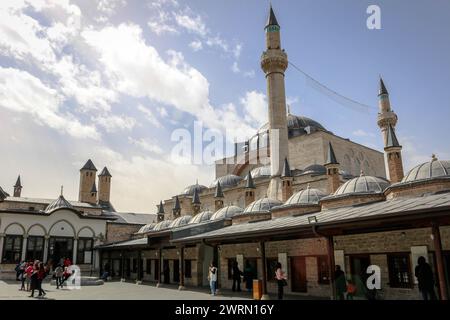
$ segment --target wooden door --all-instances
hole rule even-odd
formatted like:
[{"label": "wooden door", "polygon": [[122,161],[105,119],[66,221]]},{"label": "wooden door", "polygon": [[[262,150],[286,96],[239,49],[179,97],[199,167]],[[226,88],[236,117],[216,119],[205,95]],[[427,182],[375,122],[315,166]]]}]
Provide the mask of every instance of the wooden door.
[{"label": "wooden door", "polygon": [[291,275],[290,273],[291,281],[291,287],[293,292],[307,292],[306,269],[306,264],[305,257],[292,257],[290,258],[291,266]]}]

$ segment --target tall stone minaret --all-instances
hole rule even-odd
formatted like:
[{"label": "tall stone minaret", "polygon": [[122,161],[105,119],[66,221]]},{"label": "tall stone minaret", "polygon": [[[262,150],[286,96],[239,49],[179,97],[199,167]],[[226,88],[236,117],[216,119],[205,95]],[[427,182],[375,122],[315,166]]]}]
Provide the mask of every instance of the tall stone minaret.
[{"label": "tall stone minaret", "polygon": [[79,201],[82,202],[92,203],[96,203],[97,192],[93,193],[95,183],[96,179],[96,174],[97,170],[90,158],[86,163],[80,170],[80,174],[79,197]]},{"label": "tall stone minaret", "polygon": [[270,136],[270,150],[271,172],[272,179],[269,186],[268,195],[270,198],[281,199],[281,182],[280,177],[283,169],[284,159],[288,159],[288,136],[287,127],[285,86],[284,73],[288,65],[287,55],[281,47],[280,32],[280,28],[271,5],[267,24],[265,28],[266,38],[266,51],[263,52],[261,59],[261,66],[266,76],[267,86],[268,108],[268,112]]},{"label": "tall stone minaret", "polygon": [[392,111],[389,98],[389,94],[386,88],[382,78],[380,76],[380,85],[378,97],[379,99],[379,110],[377,123],[380,128],[382,133],[382,137],[385,144],[386,145],[388,129],[390,125],[394,130],[397,123],[398,119],[396,114]]}]

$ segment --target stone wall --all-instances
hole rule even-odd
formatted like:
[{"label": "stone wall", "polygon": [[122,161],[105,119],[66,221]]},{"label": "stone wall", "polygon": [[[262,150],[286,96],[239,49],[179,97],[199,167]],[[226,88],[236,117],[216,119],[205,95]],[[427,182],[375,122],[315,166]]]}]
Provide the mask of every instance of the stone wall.
[{"label": "stone wall", "polygon": [[119,242],[131,239],[133,234],[139,231],[139,229],[144,225],[138,224],[140,225],[134,224],[123,224],[111,222],[107,222],[106,233],[106,238],[105,243]]}]

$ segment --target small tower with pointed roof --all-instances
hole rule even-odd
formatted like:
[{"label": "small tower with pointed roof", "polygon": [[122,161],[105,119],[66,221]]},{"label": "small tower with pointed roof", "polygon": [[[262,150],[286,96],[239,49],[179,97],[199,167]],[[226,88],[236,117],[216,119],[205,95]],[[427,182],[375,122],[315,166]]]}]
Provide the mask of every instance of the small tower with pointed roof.
[{"label": "small tower with pointed roof", "polygon": [[293,192],[292,186],[293,180],[293,176],[291,172],[290,166],[288,161],[285,157],[283,169],[281,176],[282,186],[282,197],[281,202],[285,202],[292,196]]},{"label": "small tower with pointed roof", "polygon": [[176,196],[175,199],[174,205],[172,209],[173,217],[174,219],[180,216],[181,214],[181,206],[180,201],[178,196]]},{"label": "small tower with pointed roof", "polygon": [[219,209],[223,208],[224,204],[224,196],[220,182],[221,181],[217,181],[217,183],[214,197],[215,201],[215,211],[219,210]]},{"label": "small tower with pointed roof", "polygon": [[328,191],[331,195],[332,194],[339,188],[340,184],[339,166],[339,162],[337,161],[335,153],[333,148],[331,142],[328,143],[327,158],[326,162],[324,165],[327,171],[328,185]]},{"label": "small tower with pointed roof", "polygon": [[110,202],[111,180],[112,176],[106,166],[105,166],[101,172],[98,176],[98,202],[101,203],[108,203]]},{"label": "small tower with pointed roof", "polygon": [[14,186],[14,191],[13,196],[16,197],[21,197],[21,194],[22,188],[20,175],[19,175],[16,182]]},{"label": "small tower with pointed roof", "polygon": [[403,147],[399,143],[395,133],[395,129],[389,124],[386,137],[384,150],[385,150],[387,161],[388,171],[388,175],[391,183],[395,183],[399,182],[404,178],[404,174],[401,151]]},{"label": "small tower with pointed roof", "polygon": [[394,130],[398,120],[397,116],[391,108],[388,90],[387,90],[383,80],[380,76],[379,85],[379,92],[378,96],[379,100],[379,111],[378,116],[377,123],[380,128],[382,133],[383,141],[386,141],[388,129],[390,125]]},{"label": "small tower with pointed roof", "polygon": [[158,210],[157,213],[157,221],[160,222],[164,220],[165,213],[164,208],[163,202],[161,200],[159,205],[157,205]]},{"label": "small tower with pointed roof", "polygon": [[192,200],[192,208],[193,214],[194,216],[200,212],[201,207],[201,203],[200,198],[198,192],[198,188],[195,188]]},{"label": "small tower with pointed roof", "polygon": [[255,190],[256,188],[254,183],[253,178],[251,174],[251,171],[249,171],[247,176],[245,190],[245,199],[244,197],[245,206],[247,206],[253,202],[255,201]]},{"label": "small tower with pointed roof", "polygon": [[86,163],[80,170],[80,174],[79,197],[79,202],[96,203],[97,201],[97,192],[95,192],[95,199],[92,195],[92,191],[95,185],[96,178],[96,174],[97,170],[90,158]]}]

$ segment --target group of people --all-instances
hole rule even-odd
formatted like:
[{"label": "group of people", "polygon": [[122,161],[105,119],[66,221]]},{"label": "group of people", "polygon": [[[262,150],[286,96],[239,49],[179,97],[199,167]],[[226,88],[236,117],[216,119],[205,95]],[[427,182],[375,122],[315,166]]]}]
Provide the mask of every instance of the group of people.
[{"label": "group of people", "polygon": [[[256,277],[256,273],[249,261],[246,261],[245,267],[243,273],[239,268],[237,261],[234,261],[232,265],[232,277],[233,281],[232,288],[232,292],[237,291],[238,292],[242,291],[240,286],[241,281],[245,282],[247,291],[251,293],[253,286],[253,281]],[[283,294],[284,288],[287,284],[285,272],[282,269],[282,265],[278,262],[276,265],[275,271],[274,278],[277,282],[278,286],[278,298],[279,300],[283,299]],[[210,267],[209,265],[208,279],[210,283],[211,293],[213,296],[217,294],[217,276],[218,270],[214,262],[211,262]]]},{"label": "group of people", "polygon": [[[359,286],[357,282],[358,277],[355,277],[355,280],[351,279],[347,280],[345,274],[339,265],[336,265],[335,276],[335,280],[336,298],[339,300],[353,300],[356,294],[358,294],[370,300],[375,300],[377,296],[377,290],[373,289],[369,290],[364,280],[362,280],[367,278],[360,279]],[[418,288],[422,296],[423,300],[438,300],[435,291],[435,282],[431,266],[426,261],[425,257],[421,256],[418,259],[417,265],[415,268],[415,276],[418,282]]]},{"label": "group of people", "polygon": [[[33,261],[22,261],[17,264],[15,269],[16,273],[16,280],[21,282],[21,286],[19,290],[22,291],[31,292],[30,297],[34,297],[36,291],[38,291],[38,297],[46,297],[46,292],[42,286],[43,281],[50,273],[52,269],[52,262],[45,264],[38,260]],[[62,288],[64,281],[68,279],[70,275],[69,269],[71,262],[69,258],[65,259],[61,259],[59,263],[56,267],[53,274],[56,280],[57,289]]]}]

